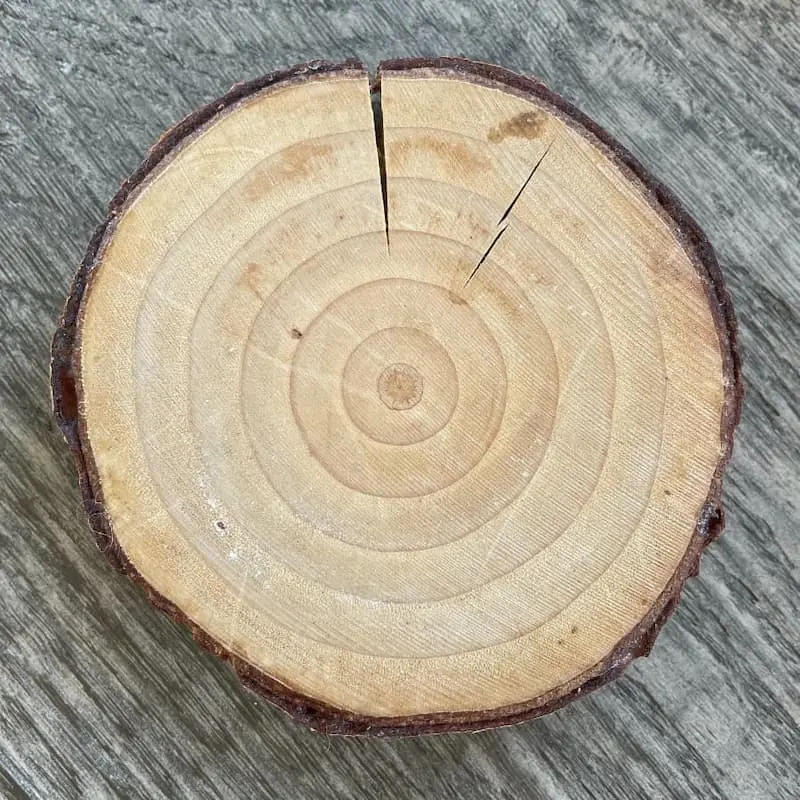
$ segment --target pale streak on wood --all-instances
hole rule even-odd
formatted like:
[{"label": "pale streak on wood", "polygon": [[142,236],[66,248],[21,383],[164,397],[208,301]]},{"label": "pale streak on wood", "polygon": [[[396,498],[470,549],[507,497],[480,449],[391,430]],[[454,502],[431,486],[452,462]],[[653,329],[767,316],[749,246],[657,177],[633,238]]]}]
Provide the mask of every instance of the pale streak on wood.
[{"label": "pale streak on wood", "polygon": [[[757,2],[584,3],[556,0],[533,4],[420,5],[398,1],[366,8],[347,0],[290,11],[188,4],[12,2],[0,9],[0,106],[0,170],[2,174],[0,391],[2,452],[0,598],[0,796],[37,798],[112,797],[375,797],[390,787],[396,798],[698,798],[792,798],[797,788],[798,557],[799,425],[794,399],[800,392],[795,344],[800,337],[800,243],[789,234],[799,216],[800,151],[795,131],[799,92],[796,55],[800,24],[794,4]],[[69,461],[50,422],[45,370],[49,339],[69,280],[106,200],[163,129],[228,83],[317,54],[338,58],[346,49],[375,63],[389,53],[462,52],[543,76],[618,136],[684,199],[709,235],[725,268],[739,312],[749,393],[727,490],[728,531],[704,559],[702,578],[689,584],[679,610],[660,638],[654,658],[635,664],[620,683],[562,712],[523,727],[477,735],[394,742],[331,740],[300,729],[265,704],[246,701],[230,675],[112,574],[86,534]]]}]

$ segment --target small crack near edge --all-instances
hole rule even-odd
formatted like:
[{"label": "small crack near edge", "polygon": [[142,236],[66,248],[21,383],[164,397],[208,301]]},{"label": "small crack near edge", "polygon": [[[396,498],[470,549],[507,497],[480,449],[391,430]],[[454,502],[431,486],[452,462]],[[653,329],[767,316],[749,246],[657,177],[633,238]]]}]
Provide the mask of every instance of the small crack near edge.
[{"label": "small crack near edge", "polygon": [[[508,219],[513,209],[532,179],[538,169],[549,152],[553,144],[554,139],[547,146],[545,150],[533,167],[520,188],[498,221],[497,225],[499,229],[484,252],[464,283],[462,288],[466,288],[473,279],[490,254],[502,235],[507,229],[509,224]],[[388,226],[387,228],[387,240],[388,238]]]},{"label": "small crack near edge", "polygon": [[390,250],[388,197],[388,189],[385,150],[383,117],[381,101],[381,92],[380,73],[379,68],[377,73],[370,81],[370,97],[379,170],[383,208],[385,233],[388,252]]}]

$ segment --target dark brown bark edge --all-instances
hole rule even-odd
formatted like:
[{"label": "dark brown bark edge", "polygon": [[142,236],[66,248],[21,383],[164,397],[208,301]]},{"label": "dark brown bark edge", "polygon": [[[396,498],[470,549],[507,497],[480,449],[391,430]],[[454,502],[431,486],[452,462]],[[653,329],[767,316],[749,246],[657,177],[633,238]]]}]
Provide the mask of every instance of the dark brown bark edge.
[{"label": "dark brown bark edge", "polygon": [[454,58],[389,60],[380,65],[374,88],[378,91],[381,73],[402,71],[409,77],[437,75],[472,81],[501,89],[542,103],[599,147],[643,190],[653,206],[671,226],[702,278],[719,337],[725,381],[725,398],[720,431],[722,452],[689,547],[669,583],[642,621],[599,663],[571,681],[524,703],[487,710],[398,717],[373,717],[349,712],[296,692],[230,652],[145,581],[125,555],[114,536],[112,524],[105,509],[93,457],[80,416],[79,353],[80,311],[94,269],[101,260],[103,247],[128,199],[169,154],[226,109],[255,93],[286,82],[302,81],[334,72],[365,71],[356,60],[341,63],[311,62],[234,86],[227,94],[183,119],[162,136],[133,175],[125,181],[109,205],[108,214],[94,234],[72,284],[72,289],[52,343],[51,384],[55,417],[74,457],[84,508],[99,547],[113,566],[145,589],[149,602],[189,629],[199,646],[230,663],[242,682],[301,723],[323,732],[334,734],[396,736],[478,730],[522,722],[550,712],[618,677],[634,658],[648,655],[660,630],[676,606],[687,578],[697,575],[702,552],[724,529],[724,517],[721,504],[722,476],[732,452],[734,430],[740,418],[743,394],[736,322],[731,301],[710,242],[671,191],[650,174],[623,146],[575,107],[537,81],[492,65]]}]

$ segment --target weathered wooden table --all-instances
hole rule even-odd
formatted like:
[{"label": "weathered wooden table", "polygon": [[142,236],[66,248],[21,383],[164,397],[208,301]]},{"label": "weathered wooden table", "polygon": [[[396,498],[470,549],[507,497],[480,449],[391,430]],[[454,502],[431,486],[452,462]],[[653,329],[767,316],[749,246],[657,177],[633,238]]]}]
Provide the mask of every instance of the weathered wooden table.
[{"label": "weathered wooden table", "polygon": [[[572,0],[495,0],[274,2],[102,0],[3,0],[0,4],[0,700],[0,794],[4,797],[198,797],[791,798],[800,792],[800,594],[798,586],[800,459],[800,7],[792,0],[678,0],[593,4]],[[539,722],[493,732],[391,741],[326,738],[298,726],[237,686],[229,669],[197,650],[186,632],[149,607],[138,590],[110,570],[85,529],[71,462],[51,419],[48,392],[48,344],[75,266],[108,199],[164,128],[236,81],[310,58],[359,56],[371,65],[391,55],[461,54],[537,74],[605,126],[678,193],[714,243],[738,311],[748,395],[726,488],[729,530],[704,558],[701,578],[691,582],[650,658],[635,663],[621,681]]]}]

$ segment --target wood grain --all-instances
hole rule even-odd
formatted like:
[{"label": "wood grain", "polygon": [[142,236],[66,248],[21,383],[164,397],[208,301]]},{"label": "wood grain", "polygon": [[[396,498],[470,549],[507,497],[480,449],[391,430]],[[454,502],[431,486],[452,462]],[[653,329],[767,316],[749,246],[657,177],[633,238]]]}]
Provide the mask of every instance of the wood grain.
[{"label": "wood grain", "polygon": [[214,653],[224,655],[249,684],[319,731],[381,734],[482,729],[540,715],[618,676],[636,655],[647,654],[705,548],[722,531],[719,493],[742,397],[733,311],[708,241],[674,198],[606,134],[538,82],[468,59],[380,63],[372,91],[363,65],[303,65],[238,86],[166,132],[113,201],[84,258],[52,347],[55,415],[74,455],[90,525],[107,557]]},{"label": "wood grain", "polygon": [[[10,797],[254,797],[373,797],[390,789],[396,797],[793,797],[798,779],[798,506],[800,496],[797,343],[800,338],[800,248],[798,241],[800,154],[796,133],[800,88],[796,51],[800,22],[794,3],[607,3],[600,9],[562,0],[540,3],[411,4],[397,0],[365,7],[348,1],[306,5],[165,4],[92,2],[73,8],[45,2],[10,2],[0,7],[0,237],[2,300],[0,445],[3,461],[0,585],[0,793]],[[240,693],[227,669],[198,654],[188,637],[147,607],[136,590],[110,575],[85,529],[68,458],[50,421],[46,368],[50,335],[72,272],[108,198],[163,129],[229,83],[309,58],[357,55],[372,64],[387,56],[450,51],[538,74],[620,138],[678,194],[713,241],[738,308],[748,393],[727,489],[728,532],[704,559],[702,580],[690,582],[678,611],[658,642],[658,658],[635,664],[623,680],[586,701],[528,726],[472,736],[453,735],[417,742],[332,741],[288,724],[283,715]]]}]

